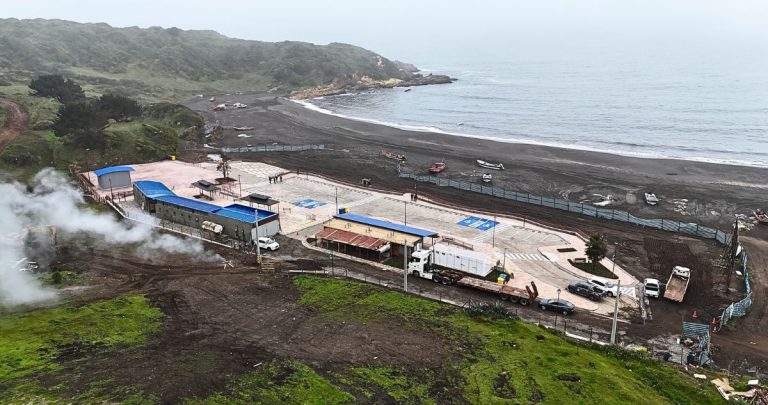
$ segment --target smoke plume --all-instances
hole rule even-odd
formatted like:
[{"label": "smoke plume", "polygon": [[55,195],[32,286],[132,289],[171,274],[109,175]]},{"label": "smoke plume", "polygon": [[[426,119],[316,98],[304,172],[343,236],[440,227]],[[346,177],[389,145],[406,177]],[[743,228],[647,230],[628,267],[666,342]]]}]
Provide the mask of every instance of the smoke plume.
[{"label": "smoke plume", "polygon": [[[184,253],[192,255],[197,260],[213,261],[222,259],[217,255],[208,253],[200,242],[157,232],[153,225],[156,219],[148,215],[140,219],[145,223],[128,221],[118,222],[113,215],[84,209],[79,205],[84,202],[82,194],[70,184],[64,176],[50,168],[43,170],[35,176],[29,188],[17,183],[0,183],[0,303],[4,305],[24,304],[54,298],[54,291],[42,287],[33,275],[20,269],[26,264],[20,261],[31,253],[36,256],[45,257],[41,252],[29,252],[30,244],[24,242],[31,230],[40,227],[55,227],[58,240],[85,235],[98,242],[111,245],[135,245],[137,255],[146,259],[155,260],[169,253]],[[46,263],[40,261],[41,270],[45,270]]]}]

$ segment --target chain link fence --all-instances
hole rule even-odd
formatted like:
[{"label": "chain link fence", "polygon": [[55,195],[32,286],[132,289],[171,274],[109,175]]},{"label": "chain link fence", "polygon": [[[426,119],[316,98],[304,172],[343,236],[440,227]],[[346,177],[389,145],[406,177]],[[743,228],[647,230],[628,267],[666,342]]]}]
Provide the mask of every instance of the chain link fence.
[{"label": "chain link fence", "polygon": [[221,153],[236,153],[259,152],[298,152],[312,150],[322,150],[326,148],[324,144],[289,145],[273,144],[258,144],[258,145],[243,147],[221,147]]},{"label": "chain link fence", "polygon": [[[619,221],[650,228],[694,236],[707,239],[713,239],[723,245],[729,245],[731,241],[731,234],[692,222],[687,223],[668,219],[650,219],[637,217],[625,211],[598,207],[592,205],[574,202],[567,200],[538,196],[527,193],[512,191],[499,187],[463,181],[459,181],[430,175],[419,175],[409,172],[398,170],[399,177],[432,184],[442,187],[449,187],[529,204],[558,209],[591,217]],[[752,304],[747,253],[743,250],[741,271],[745,279],[746,295],[743,300],[731,304],[724,309],[719,324],[720,329],[732,318],[744,316]]]}]

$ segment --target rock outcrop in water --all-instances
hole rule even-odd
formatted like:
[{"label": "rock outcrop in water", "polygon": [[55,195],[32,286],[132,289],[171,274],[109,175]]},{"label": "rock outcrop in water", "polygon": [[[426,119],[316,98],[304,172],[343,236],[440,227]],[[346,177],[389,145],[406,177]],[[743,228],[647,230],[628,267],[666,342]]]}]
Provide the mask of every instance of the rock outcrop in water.
[{"label": "rock outcrop in water", "polygon": [[377,80],[365,75],[356,74],[337,79],[328,85],[314,87],[302,90],[292,92],[289,97],[293,99],[305,99],[324,96],[329,96],[380,88],[408,87],[425,85],[440,84],[447,84],[457,80],[446,75],[436,75],[430,74],[426,76],[418,73],[409,73],[406,78],[392,78],[381,80]]}]

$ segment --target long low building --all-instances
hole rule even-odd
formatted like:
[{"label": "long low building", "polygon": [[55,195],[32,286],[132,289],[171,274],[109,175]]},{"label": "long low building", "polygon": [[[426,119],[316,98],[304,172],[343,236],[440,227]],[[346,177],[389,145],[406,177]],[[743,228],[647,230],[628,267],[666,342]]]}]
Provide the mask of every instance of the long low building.
[{"label": "long low building", "polygon": [[161,219],[198,229],[204,229],[203,222],[209,223],[208,229],[219,229],[214,225],[221,225],[220,233],[241,241],[251,242],[259,237],[276,235],[280,230],[279,216],[275,212],[254,208],[239,204],[233,204],[223,207],[194,199],[178,196],[163,184],[155,181],[137,181],[133,183],[135,202],[145,211]]},{"label": "long low building", "polygon": [[336,215],[323,224],[324,229],[315,235],[321,246],[337,251],[371,260],[381,261],[393,256],[403,256],[404,247],[408,247],[409,254],[423,246],[425,238],[438,238],[438,233],[431,231],[349,213]]}]

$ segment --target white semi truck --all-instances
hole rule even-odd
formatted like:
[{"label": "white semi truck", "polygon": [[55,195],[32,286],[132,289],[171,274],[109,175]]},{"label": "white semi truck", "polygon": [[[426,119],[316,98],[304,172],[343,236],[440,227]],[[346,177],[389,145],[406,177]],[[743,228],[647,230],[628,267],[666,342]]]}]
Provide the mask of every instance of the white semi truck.
[{"label": "white semi truck", "polygon": [[509,281],[511,275],[501,284],[485,280],[472,277],[460,272],[451,270],[439,270],[433,269],[433,260],[434,255],[432,250],[418,250],[413,253],[411,258],[408,263],[408,270],[411,275],[422,278],[427,279],[446,285],[456,285],[497,294],[502,300],[506,300],[526,306],[535,301],[538,296],[538,291],[534,282],[522,288],[509,285]]}]

